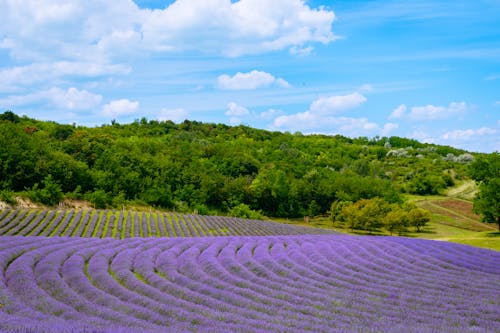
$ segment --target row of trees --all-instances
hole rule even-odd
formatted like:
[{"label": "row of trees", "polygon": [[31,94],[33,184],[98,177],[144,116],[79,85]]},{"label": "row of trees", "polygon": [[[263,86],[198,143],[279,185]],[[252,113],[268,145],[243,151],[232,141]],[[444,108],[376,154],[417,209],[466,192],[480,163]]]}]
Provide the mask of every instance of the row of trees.
[{"label": "row of trees", "polygon": [[381,198],[374,198],[372,199],[362,199],[356,202],[344,201],[336,201],[332,203],[330,213],[334,226],[348,228],[352,230],[366,230],[370,232],[374,232],[383,229],[387,231],[392,235],[393,233],[402,234],[412,228],[419,232],[430,220],[430,215],[427,211],[422,209],[411,203],[391,203]]}]

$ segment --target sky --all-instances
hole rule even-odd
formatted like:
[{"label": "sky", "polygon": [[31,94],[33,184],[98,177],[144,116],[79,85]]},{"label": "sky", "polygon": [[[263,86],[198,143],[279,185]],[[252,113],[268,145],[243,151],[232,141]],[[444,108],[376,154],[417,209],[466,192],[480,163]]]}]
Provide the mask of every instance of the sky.
[{"label": "sky", "polygon": [[70,0],[0,0],[0,112],[8,110],[37,119],[88,126],[97,126],[111,122],[128,123],[138,119],[182,121],[186,119],[212,123],[241,124],[273,131],[336,134],[352,137],[397,136],[479,152],[500,151],[500,0],[455,1],[293,0]]}]

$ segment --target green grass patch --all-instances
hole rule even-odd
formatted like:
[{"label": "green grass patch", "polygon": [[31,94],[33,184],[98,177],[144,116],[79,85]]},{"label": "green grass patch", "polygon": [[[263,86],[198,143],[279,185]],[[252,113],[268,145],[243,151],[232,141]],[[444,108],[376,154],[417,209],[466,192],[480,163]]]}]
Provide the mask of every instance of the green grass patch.
[{"label": "green grass patch", "polygon": [[99,223],[104,223],[101,234],[99,235],[97,235],[97,230],[99,230],[100,229],[96,227],[93,236],[94,237],[104,238],[107,234],[107,232],[109,228],[111,212],[109,211],[105,214],[103,218],[104,219],[102,222],[100,218],[98,222]]},{"label": "green grass patch", "polygon": [[135,272],[133,273],[136,278],[145,284],[149,284],[148,283],[144,276],[143,276],[139,273],[137,272]]}]

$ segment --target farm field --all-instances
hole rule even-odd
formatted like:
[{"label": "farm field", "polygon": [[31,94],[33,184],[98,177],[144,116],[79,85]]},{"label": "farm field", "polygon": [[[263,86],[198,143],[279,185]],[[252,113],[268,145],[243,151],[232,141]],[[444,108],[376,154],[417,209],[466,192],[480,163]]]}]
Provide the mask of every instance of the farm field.
[{"label": "farm field", "polygon": [[500,253],[452,243],[396,237],[386,237],[339,235],[296,235],[292,236],[244,236],[107,239],[71,237],[2,237],[0,247],[0,331],[5,332],[314,332],[500,332]]},{"label": "farm field", "polygon": [[[361,236],[340,234],[333,230],[307,226],[237,218],[154,211],[112,210],[57,210],[21,208],[0,210],[0,332],[244,332],[500,332],[500,252],[450,243],[404,237]],[[472,222],[475,216],[457,226],[437,223],[443,210],[454,214],[465,206],[450,201],[431,202],[436,208],[431,223],[421,237],[450,235],[485,234],[490,231],[473,231],[479,227]]]},{"label": "farm field", "polygon": [[431,220],[422,233],[413,233],[409,236],[444,241],[446,241],[492,249],[500,252],[500,233],[494,224],[489,224],[480,222],[480,217],[472,212],[472,203],[464,200],[447,197],[437,197],[417,197],[413,198],[414,202],[421,207],[431,212]]},{"label": "farm field", "polygon": [[[472,212],[472,203],[466,200],[445,196],[411,196],[410,200],[431,213],[431,219],[421,232],[417,232],[410,230],[402,235],[407,237],[447,241],[500,251],[500,233],[495,225],[481,222],[480,217]],[[333,227],[330,217],[326,216],[318,216],[320,217],[311,218],[309,223],[304,223],[303,219],[275,219],[275,221],[299,226],[307,226],[333,230],[341,233],[350,234],[365,235],[369,232],[360,230],[352,232],[350,229],[344,229],[337,227]],[[372,234],[381,235],[388,235],[382,231],[372,233]]]},{"label": "farm field", "polygon": [[253,235],[257,236],[272,235],[318,234],[331,234],[335,231],[301,226],[295,226],[264,221],[225,217],[170,213],[154,211],[146,212],[126,210],[58,210],[34,209],[0,210],[0,236],[39,236],[92,237],[103,238],[107,237],[119,239],[134,237],[190,237],[236,235]]}]

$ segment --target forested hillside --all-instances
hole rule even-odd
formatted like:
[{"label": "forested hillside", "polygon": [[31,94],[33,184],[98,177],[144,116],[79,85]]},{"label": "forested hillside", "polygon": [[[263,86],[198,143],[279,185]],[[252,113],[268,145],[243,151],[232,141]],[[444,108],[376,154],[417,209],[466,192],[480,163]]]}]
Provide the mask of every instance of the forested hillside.
[{"label": "forested hillside", "polygon": [[402,202],[402,193],[436,194],[457,182],[467,178],[467,164],[474,159],[472,154],[450,147],[433,145],[399,137],[349,138],[342,136],[308,135],[274,132],[246,127],[185,121],[180,124],[141,119],[129,124],[112,123],[93,128],[42,121],[21,117],[9,111],[0,115],[0,178],[1,200],[11,202],[15,196],[20,195],[53,207],[65,198],[89,200],[96,208],[120,207],[126,204],[141,204],[184,212],[197,211],[201,214],[232,213],[236,216],[258,218],[260,214],[283,217],[312,216],[329,212],[332,204],[337,201],[357,202],[361,199],[382,198],[391,203]]}]

